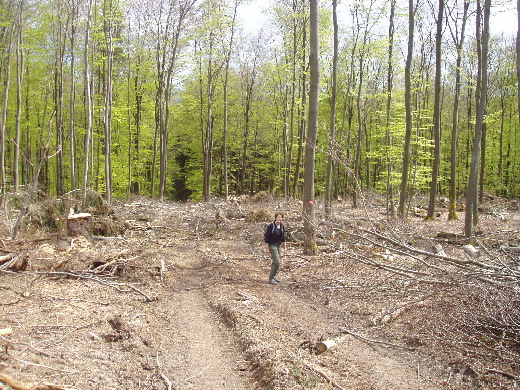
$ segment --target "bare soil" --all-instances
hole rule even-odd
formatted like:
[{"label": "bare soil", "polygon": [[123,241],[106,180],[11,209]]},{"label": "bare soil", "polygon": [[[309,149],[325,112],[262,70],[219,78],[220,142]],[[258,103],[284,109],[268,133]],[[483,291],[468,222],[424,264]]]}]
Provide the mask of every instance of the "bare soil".
[{"label": "bare soil", "polygon": [[[107,237],[64,237],[26,223],[15,241],[4,240],[3,252],[28,260],[27,267],[15,273],[5,266],[0,272],[0,330],[10,329],[12,333],[0,336],[0,389],[240,389],[334,389],[367,390],[504,389],[519,388],[520,366],[520,300],[509,276],[488,288],[485,275],[472,272],[423,253],[411,253],[407,248],[429,251],[434,243],[442,245],[446,257],[469,260],[456,234],[462,234],[464,220],[448,221],[446,209],[439,205],[440,216],[431,222],[411,213],[407,224],[387,220],[383,200],[374,195],[363,208],[353,209],[349,203],[336,203],[332,219],[326,221],[318,204],[316,227],[319,251],[316,256],[303,255],[301,204],[277,199],[259,200],[244,198],[228,202],[217,200],[204,204],[161,202],[139,197],[114,206],[113,220],[124,221],[122,233]],[[518,254],[504,254],[500,246],[520,246],[520,214],[515,203],[490,198],[480,217],[480,255],[475,261],[487,263],[508,260],[508,269],[518,269]],[[286,213],[285,224],[289,238],[279,275],[281,284],[274,286],[267,283],[270,262],[262,241],[263,229],[277,209]],[[486,318],[502,332],[499,340],[486,336]],[[319,342],[334,340],[338,343],[324,353],[318,353]],[[8,236],[16,214],[12,214],[4,221],[4,238]],[[385,249],[389,241],[376,235],[379,233],[404,245]],[[439,232],[454,234],[451,239],[436,239]]]}]

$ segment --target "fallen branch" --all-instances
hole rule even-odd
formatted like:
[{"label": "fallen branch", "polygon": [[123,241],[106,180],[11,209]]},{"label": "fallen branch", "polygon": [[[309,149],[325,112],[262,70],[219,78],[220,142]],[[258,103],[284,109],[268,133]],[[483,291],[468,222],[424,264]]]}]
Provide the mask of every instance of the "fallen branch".
[{"label": "fallen branch", "polygon": [[436,254],[418,249],[414,248],[383,235],[374,231],[373,231],[359,227],[357,228],[362,231],[367,233],[372,234],[397,246],[405,249],[413,253],[418,254],[424,255],[444,260],[456,265],[466,267],[464,266],[472,265],[477,266],[484,269],[495,270],[501,270],[497,267],[491,266],[487,264],[477,261],[469,259],[464,260],[442,255]]},{"label": "fallen branch", "polygon": [[489,368],[487,368],[486,371],[486,373],[492,373],[501,375],[513,380],[517,381],[520,380],[520,377],[515,375],[501,370]]},{"label": "fallen branch", "polygon": [[159,359],[159,352],[157,352],[156,355],[156,359],[157,369],[160,376],[163,379],[167,386],[167,390],[172,390],[172,383],[166,375],[161,372],[161,369]]},{"label": "fallen branch", "polygon": [[346,390],[345,388],[341,386],[336,382],[332,379],[325,373],[321,370],[315,366],[308,363],[304,362],[303,365],[312,371],[318,374],[322,377],[331,385],[335,388],[339,390]]},{"label": "fallen branch", "polygon": [[[90,274],[79,274],[71,272],[66,272],[54,271],[44,272],[40,271],[35,274],[45,275],[58,276],[62,276],[81,279],[86,280],[90,280],[113,288],[119,292],[129,292],[129,290],[125,290],[121,288],[117,285],[103,280]],[[151,302],[159,300],[155,297],[150,297],[140,290],[133,286],[128,284],[122,284],[122,285],[144,296],[147,302]]]},{"label": "fallen branch", "polygon": [[395,344],[377,340],[369,339],[363,336],[357,334],[346,329],[343,329],[342,332],[349,334],[356,338],[357,338],[362,341],[370,343],[380,344],[396,348],[403,349],[411,351],[415,351],[417,349],[413,348],[405,347]]},{"label": "fallen branch", "polygon": [[25,383],[17,380],[6,374],[0,373],[0,382],[8,386],[14,390],[64,390],[63,388],[54,385],[46,384],[41,384]]},{"label": "fallen branch", "polygon": [[413,307],[420,306],[424,305],[424,301],[429,298],[433,294],[431,294],[426,297],[417,301],[409,302],[403,305],[396,309],[391,312],[384,315],[379,318],[377,318],[373,321],[375,325],[384,325],[390,322],[395,320],[395,319],[409,310]]},{"label": "fallen branch", "polygon": [[147,302],[151,302],[156,301],[159,299],[156,297],[150,297],[140,290],[135,287],[131,285],[127,285],[127,287],[128,287],[136,292],[137,292],[145,297]]}]

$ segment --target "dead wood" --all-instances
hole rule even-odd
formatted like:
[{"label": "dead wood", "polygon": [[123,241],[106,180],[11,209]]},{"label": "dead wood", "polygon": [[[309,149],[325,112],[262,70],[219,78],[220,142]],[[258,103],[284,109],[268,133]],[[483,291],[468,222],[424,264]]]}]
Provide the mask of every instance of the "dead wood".
[{"label": "dead wood", "polygon": [[346,333],[360,340],[365,342],[384,345],[395,348],[403,349],[411,351],[415,351],[416,349],[417,348],[412,348],[406,347],[391,343],[385,342],[383,341],[370,339],[355,333],[351,331],[346,329],[342,329],[342,332]]},{"label": "dead wood", "polygon": [[339,344],[346,340],[346,336],[343,335],[334,339],[325,340],[316,344],[315,349],[317,353],[317,354],[321,354],[329,350]]},{"label": "dead wood", "polygon": [[331,385],[335,388],[339,390],[345,390],[345,388],[341,386],[335,381],[332,379],[322,370],[318,368],[314,365],[309,364],[311,363],[304,362],[305,367],[306,367],[310,370],[318,374],[322,377]]},{"label": "dead wood", "polygon": [[124,237],[114,236],[103,236],[91,235],[92,239],[100,241],[120,240],[124,240],[125,239]]},{"label": "dead wood", "polygon": [[122,289],[121,286],[126,287],[131,290],[136,292],[144,296],[147,302],[157,301],[159,299],[156,297],[151,297],[146,294],[137,288],[129,284],[119,284],[111,283],[105,280],[86,271],[82,273],[71,272],[55,271],[51,271],[47,272],[43,271],[39,271],[35,274],[43,275],[56,276],[60,276],[75,279],[90,280],[113,288],[119,292],[129,292],[129,290]]},{"label": "dead wood", "polygon": [[487,264],[477,261],[469,259],[465,259],[465,260],[437,254],[418,249],[397,241],[389,237],[383,235],[374,231],[366,229],[360,227],[359,229],[364,232],[375,235],[380,238],[389,242],[399,247],[403,248],[412,253],[424,255],[434,257],[448,262],[455,265],[463,267],[472,266],[476,266],[485,269],[498,271],[501,268]]},{"label": "dead wood", "polygon": [[1,265],[13,259],[14,254],[11,252],[6,255],[2,256],[0,256],[0,265]]},{"label": "dead wood", "polygon": [[12,332],[12,328],[4,328],[0,329],[0,336],[10,335]]},{"label": "dead wood", "polygon": [[64,388],[49,384],[43,384],[25,383],[15,379],[8,375],[0,373],[0,382],[8,386],[14,390],[64,390]]},{"label": "dead wood", "polygon": [[500,249],[505,252],[514,253],[520,253],[520,247],[515,247],[501,246]]},{"label": "dead wood", "polygon": [[487,368],[489,369],[486,369],[486,373],[492,373],[501,375],[513,380],[518,381],[520,380],[520,377],[504,371],[491,368]]},{"label": "dead wood", "polygon": [[[380,244],[375,241],[370,239],[367,237],[353,233],[346,233],[352,236],[358,238],[365,240],[371,244],[378,247],[385,249],[387,251],[392,252],[410,257],[414,259],[431,268],[433,268],[442,272],[446,272],[446,271],[435,265],[429,263],[417,256],[412,253],[390,247],[386,245]],[[440,251],[439,251],[438,254],[445,253]]]},{"label": "dead wood", "polygon": [[390,312],[384,315],[373,320],[374,325],[384,325],[389,323],[393,321],[406,312],[412,309],[412,308],[421,307],[425,305],[425,301],[431,296],[431,294],[427,297],[417,301],[409,302]]}]

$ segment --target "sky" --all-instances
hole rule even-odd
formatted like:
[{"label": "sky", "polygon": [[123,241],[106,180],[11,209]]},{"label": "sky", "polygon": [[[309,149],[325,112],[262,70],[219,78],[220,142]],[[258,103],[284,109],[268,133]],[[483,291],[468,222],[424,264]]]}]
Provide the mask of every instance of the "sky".
[{"label": "sky", "polygon": [[[492,34],[516,35],[517,27],[517,20],[516,3],[512,0],[492,0],[490,27]],[[262,12],[264,8],[268,8],[271,2],[264,0],[254,0],[247,4],[242,4],[239,8],[239,17],[243,22],[244,29],[248,32],[252,34],[258,31],[262,25],[266,23],[267,19],[266,15]],[[340,0],[338,6],[338,14],[341,6],[345,11],[350,1]],[[345,16],[348,17],[348,12],[342,12]],[[339,20],[339,25],[344,25],[347,23],[343,23]],[[397,0],[401,2],[406,0]]]}]

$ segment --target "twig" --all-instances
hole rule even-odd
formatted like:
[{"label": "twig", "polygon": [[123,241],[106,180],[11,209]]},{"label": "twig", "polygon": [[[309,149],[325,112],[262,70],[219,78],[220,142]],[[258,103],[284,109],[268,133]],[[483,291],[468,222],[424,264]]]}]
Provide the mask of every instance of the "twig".
[{"label": "twig", "polygon": [[[128,292],[128,290],[121,289],[118,285],[105,281],[101,279],[90,274],[84,275],[71,272],[51,271],[45,272],[39,271],[35,273],[37,274],[61,276],[65,276],[73,278],[77,278],[87,280],[91,280],[96,282],[110,287],[115,289],[119,292]],[[144,296],[147,302],[152,302],[159,300],[155,297],[151,298],[143,292],[135,287],[131,285],[127,284],[123,284],[121,285],[129,288],[129,289],[134,291]]]},{"label": "twig", "polygon": [[160,364],[159,359],[159,352],[157,352],[156,355],[156,360],[157,368],[158,372],[161,377],[165,382],[167,386],[167,390],[172,390],[172,383],[166,375],[161,372]]},{"label": "twig", "polygon": [[137,292],[145,297],[147,302],[151,302],[159,300],[156,298],[158,297],[152,297],[152,298],[147,295],[143,292],[135,287],[131,285],[128,285],[126,286],[133,290]]},{"label": "twig", "polygon": [[339,390],[346,390],[345,388],[341,386],[336,382],[328,376],[328,375],[318,368],[311,364],[306,362],[303,362],[304,366],[323,377],[325,380],[335,388]]},{"label": "twig", "polygon": [[10,358],[13,359],[27,365],[44,368],[49,369],[53,371],[64,373],[71,374],[75,373],[75,371],[65,370],[60,369],[51,367],[49,366],[31,362],[20,359],[13,357]]},{"label": "twig", "polygon": [[167,386],[167,389],[170,390],[172,389],[172,383],[168,378],[166,375],[161,372],[158,373],[165,382]]},{"label": "twig", "polygon": [[415,348],[404,347],[399,345],[382,341],[377,340],[369,339],[363,336],[357,334],[346,329],[342,329],[342,332],[352,335],[354,337],[366,342],[380,344],[389,346],[401,349],[403,349],[411,351],[415,351]]},{"label": "twig", "polygon": [[493,373],[502,375],[510,379],[516,380],[520,380],[520,377],[515,375],[501,370],[489,368],[487,368],[486,371],[486,373]]}]

